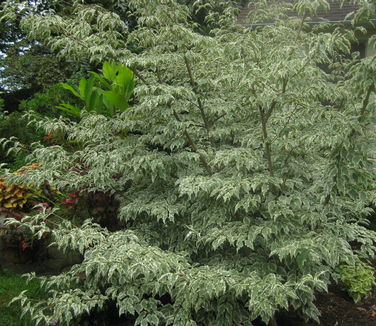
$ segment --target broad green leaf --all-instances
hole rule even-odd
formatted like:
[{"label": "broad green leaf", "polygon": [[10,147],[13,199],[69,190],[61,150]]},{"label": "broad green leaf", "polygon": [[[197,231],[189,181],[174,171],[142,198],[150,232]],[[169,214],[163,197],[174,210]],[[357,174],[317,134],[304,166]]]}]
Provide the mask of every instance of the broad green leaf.
[{"label": "broad green leaf", "polygon": [[106,88],[110,89],[111,88],[111,84],[104,78],[102,76],[95,72],[90,72],[90,74],[96,78],[99,82],[100,84]]},{"label": "broad green leaf", "polygon": [[80,117],[81,109],[73,105],[69,104],[62,104],[58,106],[55,107],[66,112],[70,114],[75,117]]},{"label": "broad green leaf", "polygon": [[102,104],[103,103],[100,103],[101,98],[100,97],[100,93],[98,90],[94,89],[92,89],[90,96],[88,99],[87,105],[87,109],[90,111],[97,111]]},{"label": "broad green leaf", "polygon": [[122,111],[126,110],[129,106],[124,96],[122,96],[112,91],[106,91],[102,93],[110,104],[111,103],[113,106],[121,111]]},{"label": "broad green leaf", "polygon": [[107,80],[111,81],[115,81],[116,75],[116,66],[113,65],[106,61],[106,62],[103,63],[102,71],[103,75]]},{"label": "broad green leaf", "polygon": [[94,86],[95,79],[92,75],[87,81],[85,85],[85,89],[84,93],[85,95],[85,99],[84,99],[88,110],[91,111],[95,109],[93,106],[95,103],[95,99],[91,99],[93,94],[93,84]]},{"label": "broad green leaf", "polygon": [[126,88],[127,86],[133,79],[134,78],[133,73],[128,67],[123,66],[119,66],[118,69],[118,73],[116,77],[116,84],[120,86],[122,88]]},{"label": "broad green leaf", "polygon": [[79,90],[80,98],[85,101],[86,89],[87,80],[86,79],[82,77],[79,84]]},{"label": "broad green leaf", "polygon": [[65,89],[66,89],[72,92],[72,94],[76,96],[76,97],[80,97],[80,95],[75,88],[70,85],[66,83],[61,83],[60,85]]}]

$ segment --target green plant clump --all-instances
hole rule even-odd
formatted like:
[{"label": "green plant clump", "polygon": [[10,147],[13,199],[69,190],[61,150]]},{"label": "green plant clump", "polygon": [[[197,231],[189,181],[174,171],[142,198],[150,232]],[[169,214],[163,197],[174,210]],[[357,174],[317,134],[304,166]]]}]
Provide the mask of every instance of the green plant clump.
[{"label": "green plant clump", "polygon": [[355,303],[368,296],[372,293],[372,290],[376,283],[374,272],[374,268],[366,263],[361,261],[357,261],[354,265],[349,265],[345,264],[338,267],[337,270],[340,276],[340,281],[345,287],[350,296],[352,297]]},{"label": "green plant clump", "polygon": [[26,164],[26,158],[29,153],[28,147],[33,143],[41,140],[43,136],[43,132],[37,130],[32,126],[28,126],[28,118],[24,117],[22,112],[15,112],[8,114],[0,114],[0,139],[9,139],[13,137],[18,140],[16,141],[24,145],[20,149],[16,151],[12,151],[8,153],[4,147],[0,149],[0,159],[1,163],[7,163],[8,167],[13,170],[17,170]]},{"label": "green plant clump", "polygon": [[[75,96],[81,99],[85,104],[84,109],[108,116],[114,116],[116,112],[123,112],[129,108],[129,101],[134,89],[134,73],[128,68],[120,64],[111,64],[108,62],[104,62],[102,70],[103,75],[94,72],[90,72],[91,76],[89,79],[81,78],[78,89],[66,83],[61,84],[62,87],[70,91]],[[81,108],[70,104],[62,104],[56,107],[79,119],[81,113]]]},{"label": "green plant clump", "polygon": [[[212,326],[250,326],[255,318],[275,322],[281,310],[297,310],[307,319],[319,320],[319,312],[314,303],[317,292],[327,290],[337,267],[374,254],[376,233],[366,228],[372,186],[376,181],[374,157],[376,106],[374,99],[376,80],[376,59],[372,57],[361,60],[350,52],[355,33],[339,26],[332,32],[312,32],[305,22],[306,17],[313,17],[318,7],[327,8],[328,1],[293,0],[299,18],[294,19],[280,12],[274,25],[250,28],[238,26],[231,5],[221,13],[210,14],[210,1],[196,1],[197,6],[205,6],[208,19],[216,17],[216,26],[204,35],[197,32],[188,7],[176,0],[128,0],[127,5],[137,19],[137,25],[131,30],[116,13],[99,4],[87,4],[79,0],[68,18],[49,11],[42,14],[25,15],[21,22],[29,37],[45,41],[58,55],[71,60],[88,60],[98,65],[110,58],[133,71],[136,84],[131,107],[108,114],[89,109],[76,120],[46,118],[35,123],[46,132],[62,133],[76,145],[73,149],[60,146],[36,147],[28,157],[28,161],[41,163],[39,168],[19,176],[4,171],[8,183],[39,186],[46,183],[58,189],[105,195],[116,200],[116,217],[120,222],[117,228],[107,228],[88,219],[79,226],[70,222],[58,205],[12,223],[27,227],[38,237],[49,231],[60,248],[77,250],[83,254],[83,261],[61,274],[44,278],[47,301],[33,302],[24,293],[17,297],[36,326],[58,321],[64,325],[75,325],[84,314],[97,312],[109,303],[117,306],[120,315],[133,317],[136,325]],[[9,0],[2,13],[3,19],[15,19],[20,6]],[[362,6],[355,19],[374,13],[374,7],[360,1]],[[61,223],[44,223],[51,218]],[[67,203],[76,204],[74,195]],[[129,99],[123,93],[122,104]]]}]

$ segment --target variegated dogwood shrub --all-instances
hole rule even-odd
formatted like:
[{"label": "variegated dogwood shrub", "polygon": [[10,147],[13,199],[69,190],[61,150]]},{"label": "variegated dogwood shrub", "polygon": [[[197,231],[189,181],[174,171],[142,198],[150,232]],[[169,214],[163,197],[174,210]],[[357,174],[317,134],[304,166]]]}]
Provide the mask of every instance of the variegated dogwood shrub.
[{"label": "variegated dogwood shrub", "polygon": [[[319,319],[319,313],[314,302],[317,291],[326,291],[335,270],[340,264],[353,264],[359,255],[370,256],[374,251],[375,233],[366,228],[370,190],[375,180],[374,143],[376,61],[373,56],[360,60],[357,53],[351,53],[351,43],[356,41],[354,31],[339,25],[329,32],[315,31],[304,21],[320,7],[327,7],[328,1],[292,1],[298,13],[298,18],[275,17],[274,24],[259,27],[238,25],[232,7],[215,16],[218,24],[207,34],[199,34],[191,21],[189,8],[177,0],[123,0],[138,19],[137,27],[130,30],[117,13],[97,4],[75,1],[74,14],[64,17],[51,12],[25,15],[21,24],[29,36],[47,44],[61,57],[95,63],[114,60],[130,68],[135,76],[134,103],[131,108],[112,117],[81,110],[79,123],[64,118],[35,121],[45,132],[61,132],[78,145],[77,150],[69,151],[60,146],[37,146],[27,159],[31,162],[41,162],[41,168],[35,173],[8,177],[10,181],[37,185],[46,181],[59,189],[84,189],[89,192],[103,192],[115,196],[119,204],[117,217],[124,224],[121,230],[111,231],[89,220],[77,226],[66,220],[57,207],[21,221],[37,235],[52,232],[58,247],[79,250],[85,256],[82,263],[59,275],[42,278],[49,297],[46,301],[28,302],[26,292],[19,296],[25,312],[30,312],[36,326],[57,321],[72,326],[84,315],[102,308],[109,302],[116,303],[120,315],[134,315],[136,325],[250,325],[258,317],[275,325],[281,310],[297,310],[307,319]],[[13,19],[19,7],[14,1],[8,0],[3,8],[3,19]],[[373,10],[370,1],[354,18],[354,29],[365,32],[355,24]],[[61,222],[55,229],[41,223],[52,214],[61,217]],[[205,5],[209,10],[212,1],[196,1],[195,6]]]}]

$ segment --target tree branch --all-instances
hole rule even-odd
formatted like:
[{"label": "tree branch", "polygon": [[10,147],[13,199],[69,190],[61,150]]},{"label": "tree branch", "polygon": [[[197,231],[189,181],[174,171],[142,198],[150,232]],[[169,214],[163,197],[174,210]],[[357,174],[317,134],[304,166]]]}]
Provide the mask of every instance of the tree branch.
[{"label": "tree branch", "polygon": [[[271,142],[268,138],[267,127],[267,123],[277,104],[277,100],[275,99],[274,99],[271,104],[269,108],[266,112],[260,106],[259,109],[262,126],[263,139],[265,144],[265,153],[267,158],[268,164],[268,168],[269,172],[272,177],[274,176],[274,171],[272,159],[271,146]],[[281,94],[284,94],[286,91],[288,80],[287,78],[284,78],[282,83],[282,87]]]},{"label": "tree branch", "polygon": [[[184,61],[186,66],[190,81],[193,91],[197,96],[199,95],[196,88],[197,85],[194,79],[191,67],[187,57],[184,54]],[[204,122],[205,127],[209,132],[211,127],[207,116],[206,116],[201,99],[198,96],[197,98],[198,108],[199,108],[202,118]]]},{"label": "tree branch", "polygon": [[[204,155],[203,154],[198,152],[198,148],[196,144],[186,129],[185,128],[183,132],[193,152],[198,153],[200,160],[203,166],[207,172],[211,175],[213,174],[213,172]],[[173,110],[174,117],[175,117],[177,121],[181,122],[181,120],[175,110]]]},{"label": "tree branch", "polygon": [[260,117],[261,117],[262,129],[264,143],[265,148],[265,152],[268,164],[268,168],[270,176],[274,176],[273,166],[271,148],[271,144],[269,140],[268,141],[267,126],[267,118],[264,111],[261,107],[259,107]]},{"label": "tree branch", "polygon": [[361,110],[360,115],[360,119],[362,119],[365,113],[367,107],[369,103],[370,97],[373,91],[374,91],[375,86],[373,83],[368,89],[366,95],[366,96],[363,101]]},{"label": "tree branch", "polygon": [[136,68],[128,68],[131,69],[133,71],[134,75],[142,81],[145,85],[149,85],[149,84],[144,78],[138,71]]}]

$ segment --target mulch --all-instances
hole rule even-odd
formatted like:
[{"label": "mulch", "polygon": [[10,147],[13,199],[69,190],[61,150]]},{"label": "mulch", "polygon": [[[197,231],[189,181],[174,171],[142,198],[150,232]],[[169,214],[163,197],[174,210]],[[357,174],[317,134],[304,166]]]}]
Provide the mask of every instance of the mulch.
[{"label": "mulch", "polygon": [[[352,300],[345,292],[342,292],[338,287],[333,289],[326,294],[321,294],[317,296],[316,301],[317,306],[321,312],[322,315],[320,319],[320,326],[376,326],[376,289],[373,290],[372,296],[356,304]],[[304,326],[317,326],[317,323],[309,323]]]}]

